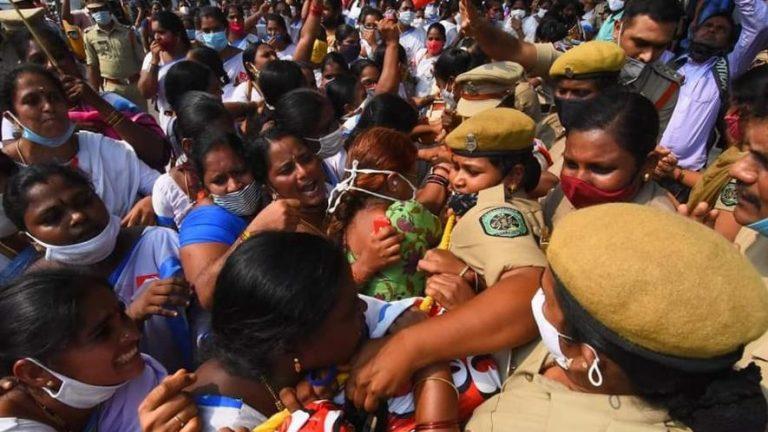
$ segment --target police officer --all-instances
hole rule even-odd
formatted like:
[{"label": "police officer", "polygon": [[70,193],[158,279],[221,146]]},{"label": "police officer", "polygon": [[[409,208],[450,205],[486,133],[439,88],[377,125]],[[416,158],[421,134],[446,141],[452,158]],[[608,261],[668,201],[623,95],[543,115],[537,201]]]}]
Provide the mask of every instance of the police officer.
[{"label": "police officer", "polygon": [[117,22],[114,18],[106,2],[102,0],[90,0],[86,5],[89,13],[96,24],[85,30],[84,41],[88,71],[88,79],[94,88],[117,93],[138,105],[143,111],[147,111],[147,104],[138,89],[137,85],[144,55],[143,49],[132,30],[128,27]]},{"label": "police officer", "polygon": [[598,206],[572,213],[554,230],[547,254],[550,266],[531,304],[542,342],[506,382],[502,392],[476,409],[466,431],[614,431],[764,431],[766,426],[766,403],[759,386],[759,369],[753,365],[739,371],[733,367],[742,354],[743,346],[768,329],[768,293],[752,266],[722,237],[700,224],[649,207],[623,203]]},{"label": "police officer", "polygon": [[541,139],[548,147],[553,163],[548,171],[559,177],[563,162],[563,153],[565,149],[566,131],[565,125],[583,108],[583,102],[592,98],[604,91],[617,87],[619,74],[625,62],[625,55],[619,46],[610,42],[590,41],[573,48],[555,60],[548,73],[555,87],[555,103],[558,111],[547,115],[537,127],[537,138]]},{"label": "police officer", "polygon": [[540,121],[541,109],[537,95],[531,85],[524,79],[524,70],[519,64],[512,62],[495,62],[482,65],[459,75],[455,80],[455,96],[459,98],[456,111],[460,117],[468,118],[488,109],[498,107],[505,107],[514,108],[529,116],[536,122]]},{"label": "police officer", "polygon": [[[619,83],[630,91],[639,93],[651,100],[659,112],[660,132],[664,131],[674,109],[682,77],[660,60],[669,43],[673,40],[682,11],[678,2],[665,0],[628,0],[622,20],[616,24],[615,38],[627,57],[619,76]],[[462,0],[462,27],[475,37],[482,50],[492,58],[499,60],[510,60],[522,65],[530,76],[548,77],[548,71],[556,59],[563,54],[555,49],[552,44],[533,44],[519,40],[496,28],[486,20],[480,17],[468,0]]]}]

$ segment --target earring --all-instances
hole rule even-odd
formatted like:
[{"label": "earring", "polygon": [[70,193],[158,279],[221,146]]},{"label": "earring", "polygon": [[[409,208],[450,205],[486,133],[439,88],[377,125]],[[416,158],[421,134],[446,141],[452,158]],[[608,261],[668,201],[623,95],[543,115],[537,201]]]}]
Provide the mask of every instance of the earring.
[{"label": "earring", "polygon": [[645,173],[643,176],[643,181],[647,183],[648,182],[649,182],[651,178],[651,174],[649,173]]},{"label": "earring", "polygon": [[45,386],[48,388],[53,388],[55,385],[54,381],[50,380],[46,382]]},{"label": "earring", "polygon": [[296,373],[301,373],[302,369],[302,367],[300,362],[298,358],[294,358],[293,360],[294,364],[294,368]]}]

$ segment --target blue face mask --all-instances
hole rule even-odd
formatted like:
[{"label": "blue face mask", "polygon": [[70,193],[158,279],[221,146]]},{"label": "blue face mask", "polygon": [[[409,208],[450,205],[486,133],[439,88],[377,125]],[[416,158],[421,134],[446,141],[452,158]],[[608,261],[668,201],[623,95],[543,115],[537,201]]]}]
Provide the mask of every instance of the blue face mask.
[{"label": "blue face mask", "polygon": [[189,40],[192,41],[196,39],[197,33],[195,29],[187,29],[186,32],[187,35]]},{"label": "blue face mask", "polygon": [[111,22],[112,18],[111,12],[107,11],[97,11],[99,12],[95,12],[91,13],[91,16],[96,23],[96,24],[101,25],[105,25]]},{"label": "blue face mask", "polygon": [[747,227],[756,231],[761,235],[764,236],[768,236],[768,218],[765,218],[748,225],[747,226]]},{"label": "blue face mask", "polygon": [[73,134],[75,130],[75,124],[70,121],[67,129],[62,135],[50,138],[42,136],[33,131],[25,126],[8,111],[7,116],[11,118],[22,130],[22,138],[39,145],[51,148],[56,148],[67,142]]},{"label": "blue face mask", "polygon": [[220,32],[206,33],[202,33],[202,40],[205,45],[213,49],[218,52],[221,51],[228,46],[229,43],[225,31],[218,31]]}]

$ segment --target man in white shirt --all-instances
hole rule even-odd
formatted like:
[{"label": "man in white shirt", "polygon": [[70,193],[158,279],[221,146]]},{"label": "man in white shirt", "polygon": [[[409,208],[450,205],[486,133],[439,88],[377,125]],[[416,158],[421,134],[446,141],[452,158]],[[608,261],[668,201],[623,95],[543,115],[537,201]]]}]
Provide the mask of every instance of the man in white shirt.
[{"label": "man in white shirt", "polygon": [[[681,168],[699,171],[706,164],[708,143],[722,106],[728,101],[722,99],[728,89],[729,81],[736,78],[747,70],[757,53],[768,46],[768,4],[763,0],[734,0],[741,19],[742,30],[734,45],[734,38],[737,30],[730,15],[717,14],[707,18],[695,30],[689,53],[671,62],[685,78],[679,94],[678,101],[667,128],[662,136],[660,144],[669,149],[677,156]],[[727,53],[732,45],[732,51]]]}]

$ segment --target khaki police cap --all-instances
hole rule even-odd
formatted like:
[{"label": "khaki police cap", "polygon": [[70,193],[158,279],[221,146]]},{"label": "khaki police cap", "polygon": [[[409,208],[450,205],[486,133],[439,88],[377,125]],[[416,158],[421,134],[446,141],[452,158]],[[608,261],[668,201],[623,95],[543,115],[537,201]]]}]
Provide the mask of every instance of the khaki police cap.
[{"label": "khaki police cap", "polygon": [[585,79],[595,76],[619,72],[623,67],[626,57],[624,52],[616,43],[603,41],[590,41],[577,46],[561,55],[551,66],[549,75],[554,78]]},{"label": "khaki police cap", "polygon": [[[0,23],[10,29],[16,30],[24,26],[23,22],[18,12],[14,9],[7,9],[5,10],[0,10]],[[28,21],[36,20],[44,15],[44,9],[39,7],[37,8],[21,9],[19,10]]]},{"label": "khaki police cap", "polygon": [[457,104],[457,114],[466,118],[471,117],[485,110],[497,107],[504,97],[513,91],[517,84],[523,76],[524,70],[522,66],[516,63],[507,61],[490,63],[477,67],[458,76],[454,82],[460,86],[462,95]]},{"label": "khaki police cap", "polygon": [[457,154],[473,157],[484,157],[528,150],[532,150],[535,128],[535,122],[529,117],[521,112],[511,108],[494,108],[482,112],[464,121],[446,137],[445,144]]},{"label": "khaki police cap", "polygon": [[615,335],[653,353],[701,362],[736,353],[739,348],[762,335],[768,327],[768,291],[754,267],[728,241],[711,229],[676,214],[641,205],[622,203],[593,206],[571,213],[562,220],[554,230],[547,252],[551,268],[567,292],[587,313]]},{"label": "khaki police cap", "polygon": [[100,8],[106,6],[107,4],[105,1],[101,0],[92,0],[90,1],[86,1],[86,8],[91,9]]}]

